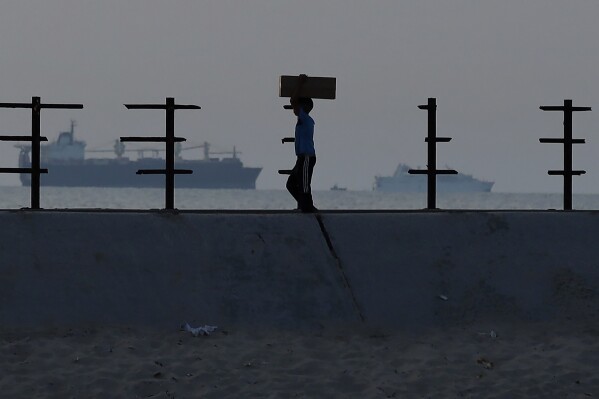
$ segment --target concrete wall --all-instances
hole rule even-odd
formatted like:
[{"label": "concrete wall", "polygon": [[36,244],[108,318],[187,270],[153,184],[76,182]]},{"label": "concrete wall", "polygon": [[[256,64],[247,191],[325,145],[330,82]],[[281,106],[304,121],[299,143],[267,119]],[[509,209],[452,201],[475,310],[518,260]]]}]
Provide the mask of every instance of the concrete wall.
[{"label": "concrete wall", "polygon": [[372,214],[341,214],[323,215],[323,219],[351,286],[367,325],[438,326],[488,320],[544,320],[556,317],[582,318],[599,316],[599,213],[589,212],[440,212],[436,213]]},{"label": "concrete wall", "polygon": [[592,212],[472,212],[323,213],[319,216],[290,213],[159,213],[155,212],[3,211],[0,217],[0,324],[9,327],[96,324],[150,325],[171,328],[182,323],[226,325],[240,324],[296,328],[331,324],[406,327],[444,325],[490,319],[538,320],[556,317],[586,318],[599,316],[599,268],[597,240],[599,236],[599,214]]},{"label": "concrete wall", "polygon": [[192,324],[272,324],[284,326],[311,325],[323,320],[357,320],[334,260],[314,219],[299,214],[277,215],[162,214],[158,213],[4,212],[0,214],[0,324],[15,326],[42,324],[49,325],[111,323],[118,324],[144,324],[174,327],[186,321]]}]

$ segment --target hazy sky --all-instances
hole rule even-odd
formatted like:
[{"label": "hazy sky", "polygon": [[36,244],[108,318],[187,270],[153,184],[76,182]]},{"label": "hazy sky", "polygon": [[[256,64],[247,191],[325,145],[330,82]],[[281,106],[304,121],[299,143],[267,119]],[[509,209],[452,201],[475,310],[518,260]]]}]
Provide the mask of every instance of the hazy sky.
[{"label": "hazy sky", "polygon": [[[0,3],[0,102],[30,101],[32,96],[41,96],[43,102],[83,102],[85,110],[42,110],[42,133],[52,140],[76,118],[78,135],[91,148],[110,148],[118,136],[164,134],[164,112],[125,110],[123,103],[163,102],[170,95],[178,102],[201,105],[201,111],[177,111],[176,134],[187,138],[190,145],[209,140],[216,150],[229,150],[235,144],[245,165],[264,167],[256,185],[262,189],[284,188],[285,179],[276,170],[293,166],[293,145],[280,143],[282,137],[293,135],[294,120],[291,112],[281,109],[286,100],[278,97],[278,75],[302,74],[337,77],[337,100],[316,100],[313,116],[316,121],[315,142],[318,159],[313,180],[314,189],[327,189],[335,183],[353,189],[371,189],[375,175],[391,175],[399,161],[418,167],[426,165],[426,112],[416,108],[430,97],[438,98],[438,135],[453,137],[453,141],[438,146],[438,164],[496,182],[495,192],[561,192],[562,178],[547,175],[547,170],[563,167],[562,148],[554,144],[540,144],[537,138],[562,136],[562,114],[539,111],[539,105],[561,105],[566,97],[574,100],[574,105],[594,107],[594,111],[574,115],[574,137],[587,139],[587,144],[575,146],[574,168],[587,170],[587,175],[574,178],[574,192],[599,193],[599,2],[595,0],[471,0],[370,0],[234,0],[5,0]],[[0,134],[29,134],[30,110],[0,110]],[[0,167],[17,166],[18,149],[0,142]],[[0,184],[18,185],[17,175],[1,175]],[[183,153],[187,157],[200,157],[199,151]]]}]

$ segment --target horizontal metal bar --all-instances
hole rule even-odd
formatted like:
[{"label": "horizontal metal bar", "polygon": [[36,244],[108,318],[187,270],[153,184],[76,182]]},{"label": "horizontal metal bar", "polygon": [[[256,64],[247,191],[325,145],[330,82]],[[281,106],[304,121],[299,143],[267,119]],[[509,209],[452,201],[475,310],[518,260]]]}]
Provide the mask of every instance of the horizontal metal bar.
[{"label": "horizontal metal bar", "polygon": [[[121,137],[120,140],[122,142],[166,142],[168,141],[166,137]],[[182,142],[186,141],[186,139],[181,137],[174,137],[174,142]]]},{"label": "horizontal metal bar", "polygon": [[[136,171],[136,174],[167,174],[166,169],[144,169]],[[193,174],[193,170],[174,169],[174,174]]]},{"label": "horizontal metal bar", "polygon": [[167,108],[166,104],[124,104],[127,109],[165,109]]},{"label": "horizontal metal bar", "polygon": [[281,140],[283,144],[284,143],[291,142],[295,142],[295,138],[293,137],[286,137]]},{"label": "horizontal metal bar", "polygon": [[175,105],[175,109],[201,109],[201,107],[196,105]]},{"label": "horizontal metal bar", "polygon": [[[166,109],[169,107],[165,104],[124,104],[127,109]],[[201,109],[201,107],[196,105],[179,105],[175,104],[174,109]]]},{"label": "horizontal metal bar", "polygon": [[[61,109],[82,109],[84,105],[80,104],[40,104],[40,108]],[[32,103],[0,103],[0,108],[32,108]]]},{"label": "horizontal metal bar", "polygon": [[425,170],[417,170],[412,169],[408,170],[409,175],[410,174],[420,175],[423,174],[430,175],[428,174],[441,175],[458,174],[458,172],[454,170],[431,170],[433,171]]},{"label": "horizontal metal bar", "polygon": [[82,109],[84,105],[80,104],[40,104],[41,109],[42,108],[53,109]]},{"label": "horizontal metal bar", "polygon": [[[0,168],[0,173],[34,173],[34,172],[33,168]],[[48,173],[48,169],[39,169],[39,173]]]},{"label": "horizontal metal bar", "polygon": [[30,103],[0,103],[0,108],[32,108],[32,104]]},{"label": "horizontal metal bar", "polygon": [[[32,136],[0,136],[0,141],[33,141],[33,140]],[[40,141],[47,141],[49,140],[45,137],[40,137]]]},{"label": "horizontal metal bar", "polygon": [[[418,108],[424,110],[428,110],[429,108],[429,106],[427,105],[418,105]],[[435,108],[436,110],[436,105]]]},{"label": "horizontal metal bar", "polygon": [[540,138],[539,141],[541,143],[565,143],[565,139],[563,138]]},{"label": "horizontal metal bar", "polygon": [[[434,138],[433,138],[432,142],[449,142],[453,139],[452,138],[444,137],[436,137]],[[431,141],[428,136],[427,138],[426,136],[425,141],[426,142],[431,142]]]},{"label": "horizontal metal bar", "polygon": [[[540,109],[544,111],[564,111],[567,109],[566,107],[562,106],[540,106]],[[572,108],[568,108],[569,109],[575,112],[578,111],[590,111],[593,109],[590,107],[570,107]]]},{"label": "horizontal metal bar", "polygon": [[562,111],[565,109],[564,106],[540,106],[539,108],[544,111]]},{"label": "horizontal metal bar", "polygon": [[582,170],[574,170],[569,173],[565,171],[561,170],[549,170],[548,173],[550,175],[573,175],[571,176],[578,175],[582,175],[586,173],[586,171]]},{"label": "horizontal metal bar", "polygon": [[542,143],[569,143],[567,142],[574,144],[583,144],[585,143],[585,139],[575,139],[567,140],[563,138],[541,138],[538,140]]},{"label": "horizontal metal bar", "polygon": [[290,175],[292,172],[292,170],[288,170],[282,169],[284,170],[278,170],[278,174],[286,175]]}]

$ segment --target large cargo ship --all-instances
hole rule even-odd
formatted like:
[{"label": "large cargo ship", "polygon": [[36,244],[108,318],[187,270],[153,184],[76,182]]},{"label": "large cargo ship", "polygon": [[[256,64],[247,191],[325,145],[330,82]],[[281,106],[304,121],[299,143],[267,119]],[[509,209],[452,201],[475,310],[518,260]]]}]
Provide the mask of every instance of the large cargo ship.
[{"label": "large cargo ship", "polygon": [[[153,149],[127,150],[122,142],[117,141],[114,146],[114,150],[99,150],[94,152],[114,151],[116,158],[86,158],[86,142],[75,139],[74,130],[75,123],[71,122],[71,131],[61,132],[56,141],[41,146],[41,167],[49,169],[47,174],[41,174],[41,186],[100,187],[164,187],[165,181],[164,175],[137,175],[136,172],[141,169],[165,169],[165,160],[158,156],[160,150]],[[237,156],[238,152],[234,149],[230,152],[222,153],[211,152],[209,143],[186,148],[177,145],[175,152],[175,167],[179,169],[192,169],[194,174],[175,176],[176,187],[183,188],[234,189],[255,189],[255,181],[263,168],[257,167],[246,167]],[[26,168],[31,166],[30,156],[31,145],[20,145],[19,167]],[[183,150],[203,147],[204,159],[185,159],[180,155]],[[24,186],[30,186],[31,176],[27,174],[20,174],[20,180]],[[131,150],[138,153],[137,159],[131,159],[123,155]],[[216,154],[231,154],[227,157],[217,158],[210,156]],[[153,156],[146,157],[147,152]]]},{"label": "large cargo ship", "polygon": [[[400,163],[392,176],[375,176],[374,191],[393,192],[427,192],[427,175],[412,175],[408,173],[410,166]],[[459,173],[456,175],[437,175],[436,180],[436,184],[437,192],[490,192],[495,182],[479,180],[470,175]]]}]

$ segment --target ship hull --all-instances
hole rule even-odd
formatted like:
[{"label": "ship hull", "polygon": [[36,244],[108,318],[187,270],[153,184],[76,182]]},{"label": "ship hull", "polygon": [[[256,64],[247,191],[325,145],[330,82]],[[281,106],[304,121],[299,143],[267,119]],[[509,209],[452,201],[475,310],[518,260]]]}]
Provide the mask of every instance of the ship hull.
[{"label": "ship hull", "polygon": [[[135,173],[141,169],[165,169],[164,160],[148,158],[134,161],[124,160],[89,160],[77,162],[42,164],[42,168],[47,168],[49,173],[40,175],[40,184],[44,186],[77,187],[110,187],[163,188],[165,184],[165,175],[139,175]],[[255,182],[262,168],[245,167],[239,162],[221,160],[176,161],[176,169],[190,169],[194,173],[175,175],[175,185],[179,188],[234,189],[255,189]],[[30,186],[30,174],[21,174],[21,181],[24,186]],[[28,165],[21,165],[21,167],[28,167]]]},{"label": "ship hull", "polygon": [[[384,192],[394,192],[417,193],[427,192],[427,177],[423,175],[409,175],[400,177],[376,177],[374,190]],[[437,176],[436,187],[437,192],[442,193],[481,192],[490,192],[495,182],[474,180],[462,181],[454,176]]]}]

